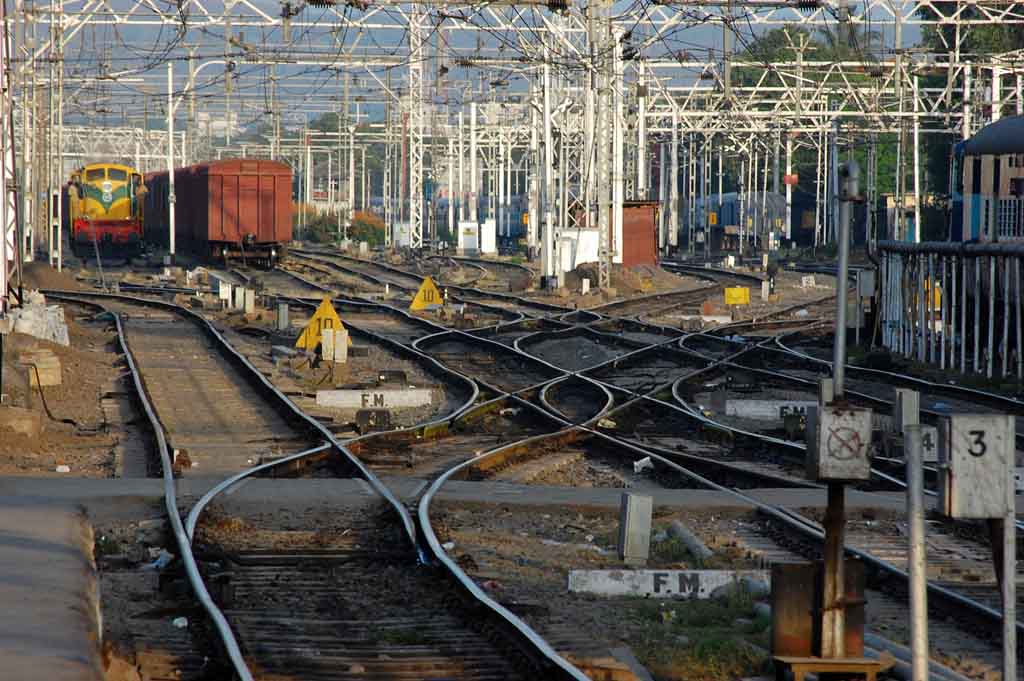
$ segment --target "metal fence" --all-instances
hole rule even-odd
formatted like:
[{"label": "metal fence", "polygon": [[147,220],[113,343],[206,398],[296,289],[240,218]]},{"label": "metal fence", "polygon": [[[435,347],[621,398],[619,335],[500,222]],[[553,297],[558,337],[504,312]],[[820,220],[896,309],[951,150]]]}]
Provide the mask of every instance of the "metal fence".
[{"label": "metal fence", "polygon": [[1024,380],[1024,356],[1022,352],[1021,259],[1024,255],[1024,244],[994,243],[979,244],[940,242],[911,243],[881,240],[878,249],[881,260],[881,287],[880,330],[883,345],[893,353],[963,373],[983,374],[988,378],[1012,376]]}]

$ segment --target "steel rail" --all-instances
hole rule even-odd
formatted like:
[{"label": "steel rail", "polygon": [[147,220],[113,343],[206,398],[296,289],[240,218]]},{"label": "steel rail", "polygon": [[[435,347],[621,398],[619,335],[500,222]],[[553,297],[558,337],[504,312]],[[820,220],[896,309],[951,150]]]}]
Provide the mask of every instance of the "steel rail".
[{"label": "steel rail", "polygon": [[[543,658],[547,659],[571,679],[582,680],[588,678],[560,656],[527,624],[488,596],[452,561],[447,556],[434,534],[427,515],[421,509],[418,513],[419,531],[426,545],[417,540],[416,547],[422,559],[428,548],[436,561],[442,564],[463,588],[478,601],[515,629]],[[378,338],[406,351],[411,349],[419,356],[441,367],[447,372],[468,380],[474,391],[471,399],[453,414],[437,420],[402,429],[387,431],[388,435],[403,432],[425,431],[434,425],[451,424],[478,408],[505,398],[513,399],[533,410],[537,410],[535,406],[513,394],[502,393],[500,397],[481,404],[475,404],[480,392],[476,383],[480,379],[473,379],[445,366],[432,357],[418,350],[384,337]],[[391,306],[371,302],[347,301],[358,305],[378,308],[412,317],[405,312]],[[345,441],[346,445],[362,442],[381,436],[379,432],[366,434]],[[520,392],[531,390],[566,376],[561,376],[536,385],[523,388]],[[315,305],[315,301],[300,300],[301,304]],[[508,347],[491,341],[487,341],[507,351]],[[476,341],[482,340],[471,335],[458,332]],[[362,331],[371,337],[378,337],[370,332]],[[421,500],[421,508],[429,508],[429,501],[423,506]],[[542,362],[525,354],[527,358]],[[354,328],[358,328],[356,324],[348,323]],[[437,336],[451,331],[445,330]],[[548,366],[563,373],[552,365]],[[537,411],[549,416],[542,410]],[[497,390],[491,386],[486,387]]]},{"label": "steel rail", "polygon": [[[120,315],[97,305],[113,317],[117,329],[118,341],[130,371],[135,389],[156,439],[161,462],[165,508],[188,580],[198,600],[212,621],[231,664],[240,681],[253,681],[253,676],[245,662],[243,655],[229,623],[223,613],[214,602],[203,580],[191,548],[191,540],[182,523],[177,503],[171,458],[164,428],[153,407],[133,354],[126,339]],[[46,295],[54,299],[90,303],[71,296],[62,296],[60,292],[46,291]],[[110,296],[118,294],[95,294]]]},{"label": "steel rail", "polygon": [[[1009,407],[1022,410],[1021,415],[1024,415],[1024,401],[1010,396],[991,392],[965,386],[938,383],[922,378],[897,372],[893,372],[854,365],[847,363],[846,368],[848,372],[855,372],[867,374],[880,375],[885,377],[898,378],[906,382],[920,385],[933,390],[951,393],[964,393],[969,396],[975,396],[989,401],[1006,403]],[[815,357],[785,345],[777,337],[775,343],[781,351],[798,357],[831,367],[833,362]]]},{"label": "steel rail", "polygon": [[[213,602],[202,580],[191,552],[191,539],[201,511],[211,500],[243,479],[263,470],[334,447],[343,452],[375,488],[374,481],[383,488],[382,497],[400,508],[400,517],[411,519],[406,509],[361,461],[344,446],[381,434],[375,433],[347,440],[343,446],[326,428],[304,413],[266,380],[205,318],[175,304],[123,295],[86,292],[72,292],[78,294],[123,300],[170,309],[200,322],[200,327],[213,335],[257,376],[300,415],[327,435],[328,443],[314,448],[248,469],[223,481],[203,496],[187,518],[187,530],[178,513],[168,448],[162,427],[147,399],[145,405],[158,438],[164,465],[165,498],[173,529],[185,562],[190,581],[200,601],[211,617],[240,679],[249,681],[253,678],[245,663],[235,638],[225,617]],[[527,625],[481,592],[461,570],[451,572],[464,587],[482,603],[515,628],[541,655],[567,674],[566,678],[581,680],[587,678],[559,655]],[[132,371],[140,397],[144,395],[141,375],[127,346],[119,316],[111,312],[117,322],[120,338]],[[471,409],[478,394],[474,383],[474,397],[453,416],[390,432],[427,429],[430,425],[454,420]],[[48,291],[50,297],[88,303],[64,292]],[[412,544],[422,558],[422,547],[413,528]],[[458,375],[432,358],[423,356],[451,374]],[[409,348],[386,338],[380,339],[402,348]],[[530,403],[513,396],[523,404],[535,409]],[[442,561],[448,566],[452,561]]]}]

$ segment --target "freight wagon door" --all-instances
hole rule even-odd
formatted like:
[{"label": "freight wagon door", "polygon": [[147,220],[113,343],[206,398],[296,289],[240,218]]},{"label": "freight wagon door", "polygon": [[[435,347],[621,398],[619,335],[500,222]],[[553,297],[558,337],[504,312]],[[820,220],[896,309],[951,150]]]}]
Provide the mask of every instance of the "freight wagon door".
[{"label": "freight wagon door", "polygon": [[259,177],[254,175],[239,175],[239,238],[250,234],[257,235],[259,226]]},{"label": "freight wagon door", "polygon": [[257,242],[275,242],[275,175],[260,175],[259,180],[260,185],[259,198],[259,226],[257,237]]},{"label": "freight wagon door", "polygon": [[216,224],[210,224],[209,237],[210,241],[236,241],[237,228],[238,194],[237,177],[230,175],[217,175],[211,179],[214,184],[221,187],[221,200],[219,204],[215,202],[210,213],[218,217]]}]

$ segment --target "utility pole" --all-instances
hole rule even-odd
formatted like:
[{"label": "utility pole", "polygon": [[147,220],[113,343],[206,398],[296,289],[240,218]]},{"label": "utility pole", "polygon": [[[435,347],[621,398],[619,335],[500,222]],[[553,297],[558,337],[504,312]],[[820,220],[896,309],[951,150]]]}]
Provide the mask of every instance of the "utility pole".
[{"label": "utility pole", "polygon": [[[384,170],[382,182],[385,233],[384,238],[385,248],[390,249],[392,245],[392,236],[394,223],[393,190],[393,118],[391,90],[391,71],[388,69],[386,87],[388,94],[385,103],[385,147]],[[339,118],[339,155],[341,146],[340,139],[340,115]]]},{"label": "utility pole", "polygon": [[417,250],[423,246],[423,230],[424,226],[423,211],[423,155],[423,130],[424,126],[423,95],[423,57],[425,56],[423,38],[423,6],[413,4],[408,15],[409,62],[408,67],[409,89],[409,187],[410,247]]}]

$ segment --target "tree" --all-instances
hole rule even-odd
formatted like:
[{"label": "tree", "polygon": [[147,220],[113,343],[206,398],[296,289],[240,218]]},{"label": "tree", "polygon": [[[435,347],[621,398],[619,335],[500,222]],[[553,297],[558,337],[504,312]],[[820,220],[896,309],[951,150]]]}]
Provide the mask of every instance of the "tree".
[{"label": "tree", "polygon": [[385,227],[383,220],[378,216],[368,212],[360,211],[356,211],[353,216],[352,224],[349,230],[349,237],[356,241],[366,241],[371,247],[384,245]]}]

